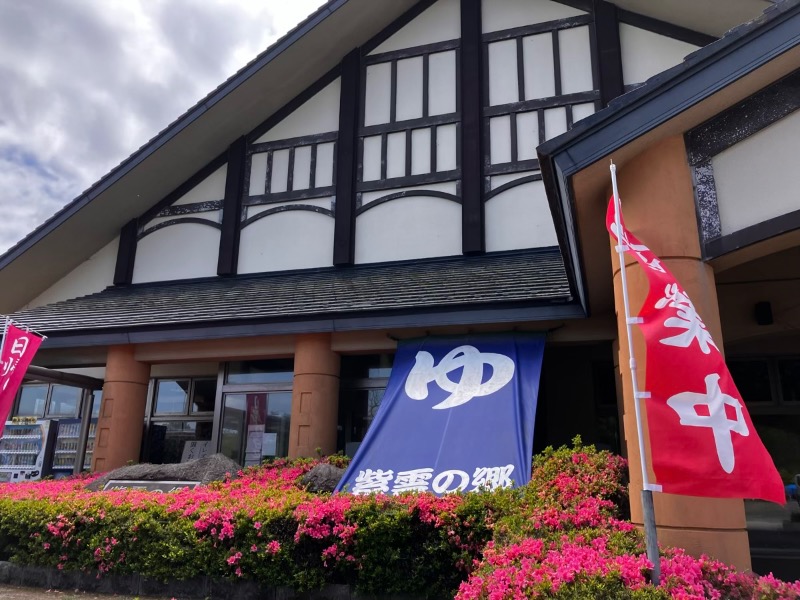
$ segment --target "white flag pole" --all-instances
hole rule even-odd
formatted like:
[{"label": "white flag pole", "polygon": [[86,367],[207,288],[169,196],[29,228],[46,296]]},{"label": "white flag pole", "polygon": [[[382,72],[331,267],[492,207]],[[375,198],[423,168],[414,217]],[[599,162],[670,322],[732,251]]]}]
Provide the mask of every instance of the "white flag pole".
[{"label": "white flag pole", "polygon": [[661,488],[650,483],[647,468],[641,412],[641,400],[649,397],[649,393],[639,391],[637,372],[637,365],[633,349],[632,332],[632,325],[641,322],[640,317],[631,317],[624,256],[629,247],[622,242],[621,207],[616,176],[616,166],[612,161],[610,166],[615,212],[615,220],[617,243],[615,248],[619,258],[621,282],[626,326],[631,383],[634,395],[634,402],[642,480],[642,504],[646,546],[648,558],[653,565],[652,580],[654,585],[658,585],[660,578],[660,561],[658,548],[652,492]]}]

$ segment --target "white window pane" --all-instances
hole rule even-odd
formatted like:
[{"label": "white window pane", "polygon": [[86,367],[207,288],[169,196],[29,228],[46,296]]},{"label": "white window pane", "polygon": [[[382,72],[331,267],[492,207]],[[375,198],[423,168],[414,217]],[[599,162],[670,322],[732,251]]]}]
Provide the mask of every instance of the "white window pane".
[{"label": "white window pane", "polygon": [[387,137],[387,177],[401,177],[405,175],[405,132],[391,133]]},{"label": "white window pane", "polygon": [[265,190],[265,183],[267,159],[268,155],[267,153],[258,153],[251,156],[251,167],[249,183],[249,196],[264,194]]},{"label": "white window pane", "polygon": [[415,57],[410,59],[398,60],[397,66],[396,120],[406,120],[422,117],[422,93],[423,71],[423,57]]},{"label": "white window pane", "polygon": [[503,116],[490,119],[490,155],[492,164],[511,162],[511,144],[510,121],[510,116]]},{"label": "white window pane", "polygon": [[311,146],[303,146],[295,148],[293,179],[293,190],[301,190],[308,189],[310,180],[311,152]]},{"label": "white window pane", "polygon": [[363,168],[362,181],[372,181],[381,179],[381,136],[366,137],[363,141]]},{"label": "white window pane", "polygon": [[519,113],[516,118],[517,126],[518,160],[527,160],[537,158],[536,152],[536,148],[539,144],[539,134],[538,113],[535,111],[526,113]]},{"label": "white window pane", "polygon": [[489,44],[489,87],[490,105],[504,104],[518,101],[517,53],[515,40],[505,40]]},{"label": "white window pane", "polygon": [[526,99],[535,99],[555,96],[554,63],[552,37],[552,33],[544,33],[523,38],[523,55]]},{"label": "white window pane", "polygon": [[430,173],[431,145],[431,132],[429,128],[417,129],[412,131],[412,155],[411,174],[413,175]]},{"label": "white window pane", "polygon": [[318,144],[317,149],[316,172],[315,187],[322,187],[331,186],[333,182],[333,169],[334,143]]},{"label": "white window pane", "polygon": [[456,111],[456,94],[455,51],[449,51],[429,55],[429,115],[449,114]]},{"label": "white window pane", "polygon": [[564,94],[590,91],[594,89],[592,72],[589,30],[587,26],[558,31],[562,90]]},{"label": "white window pane", "polygon": [[388,62],[368,66],[366,70],[365,126],[390,122],[391,76],[391,66]]},{"label": "white window pane", "polygon": [[545,131],[547,141],[548,140],[561,134],[567,131],[566,109],[562,107],[550,109],[544,111]]},{"label": "white window pane", "polygon": [[273,153],[273,158],[271,174],[271,193],[277,193],[287,191],[289,159],[289,149],[278,150]]},{"label": "white window pane", "polygon": [[457,161],[456,162],[457,136],[457,126],[454,124],[450,125],[445,125],[437,127],[437,172],[447,171],[456,169]]}]

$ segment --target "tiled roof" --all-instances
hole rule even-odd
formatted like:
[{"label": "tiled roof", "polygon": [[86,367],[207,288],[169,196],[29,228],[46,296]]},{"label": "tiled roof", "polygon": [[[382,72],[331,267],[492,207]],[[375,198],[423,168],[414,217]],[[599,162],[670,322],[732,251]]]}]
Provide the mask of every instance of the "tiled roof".
[{"label": "tiled roof", "polygon": [[465,308],[478,309],[502,306],[566,303],[571,300],[566,274],[559,249],[550,248],[527,251],[338,268],[223,278],[214,278],[107,288],[99,293],[18,312],[11,317],[32,328],[47,334],[158,326],[178,326],[271,320],[288,321],[322,317],[353,316],[420,310]]}]

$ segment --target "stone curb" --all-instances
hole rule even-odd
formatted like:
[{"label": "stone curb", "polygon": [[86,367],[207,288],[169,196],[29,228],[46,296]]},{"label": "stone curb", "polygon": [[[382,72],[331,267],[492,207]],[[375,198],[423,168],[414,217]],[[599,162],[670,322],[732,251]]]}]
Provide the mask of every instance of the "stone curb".
[{"label": "stone curb", "polygon": [[98,579],[95,575],[74,571],[62,571],[51,568],[22,565],[0,560],[0,584],[60,590],[78,590],[91,593],[139,596],[161,596],[185,600],[214,600],[218,599],[241,600],[419,600],[411,597],[393,596],[369,596],[359,595],[347,585],[330,585],[315,591],[299,593],[290,588],[265,586],[251,581],[239,581],[217,580],[208,577],[162,582],[146,578],[137,574],[109,576]]}]

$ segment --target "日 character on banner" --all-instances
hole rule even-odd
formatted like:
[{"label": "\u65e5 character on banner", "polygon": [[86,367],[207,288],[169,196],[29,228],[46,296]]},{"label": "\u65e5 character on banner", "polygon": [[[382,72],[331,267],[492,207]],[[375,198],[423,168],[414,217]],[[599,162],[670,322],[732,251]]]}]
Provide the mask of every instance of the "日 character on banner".
[{"label": "\u65e5 character on banner", "polygon": [[649,283],[649,292],[639,313],[638,323],[644,337],[647,357],[646,376],[647,407],[652,467],[658,483],[665,493],[712,497],[757,498],[783,504],[785,499],[783,484],[771,458],[756,433],[743,400],[735,385],[722,355],[688,295],[675,278],[651,250],[626,229],[620,213],[618,229],[613,196],[608,207],[606,225],[610,233],[643,267]]},{"label": "\u65e5 character on banner", "polygon": [[34,333],[18,327],[7,320],[0,353],[0,410],[0,434],[12,407],[15,396],[34,355],[45,338]]}]

